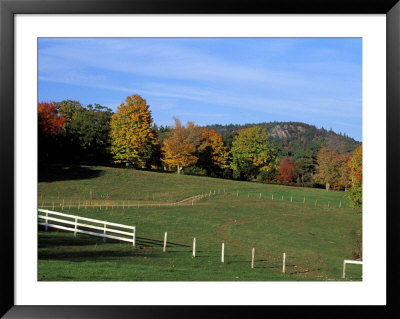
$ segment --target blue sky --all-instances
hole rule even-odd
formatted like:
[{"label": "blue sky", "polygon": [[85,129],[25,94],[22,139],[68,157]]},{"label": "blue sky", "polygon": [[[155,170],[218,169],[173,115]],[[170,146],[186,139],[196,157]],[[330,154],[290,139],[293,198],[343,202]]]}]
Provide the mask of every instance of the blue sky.
[{"label": "blue sky", "polygon": [[362,38],[50,38],[39,38],[38,43],[38,101],[60,101],[66,99],[78,100],[84,105],[96,103],[107,106],[115,111],[128,95],[140,94],[150,106],[156,125],[172,125],[175,116],[183,122],[192,121],[199,125],[216,124],[239,124],[275,121],[298,121],[344,133],[357,140],[362,141]]}]

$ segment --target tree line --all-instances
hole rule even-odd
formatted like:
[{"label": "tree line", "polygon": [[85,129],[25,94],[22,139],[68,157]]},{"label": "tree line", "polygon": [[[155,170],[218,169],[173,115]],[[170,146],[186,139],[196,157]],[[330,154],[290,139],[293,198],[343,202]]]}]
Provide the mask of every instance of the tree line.
[{"label": "tree line", "polygon": [[107,107],[98,104],[83,106],[77,101],[67,100],[59,102],[38,102],[38,148],[40,161],[74,161],[132,167],[140,169],[147,169],[199,175],[265,182],[316,187],[324,187],[328,190],[344,190],[354,206],[361,206],[362,178],[362,147],[360,146],[352,153],[340,153],[325,143],[323,138],[317,139],[306,147],[300,145],[290,152],[283,151],[275,141],[269,137],[265,128],[255,125],[240,129],[227,136],[223,136],[213,129],[198,126],[193,122],[187,122],[185,126],[177,117],[173,127],[158,127],[152,118],[150,108],[145,99],[138,95],[127,96],[124,103],[120,105],[115,113]]}]

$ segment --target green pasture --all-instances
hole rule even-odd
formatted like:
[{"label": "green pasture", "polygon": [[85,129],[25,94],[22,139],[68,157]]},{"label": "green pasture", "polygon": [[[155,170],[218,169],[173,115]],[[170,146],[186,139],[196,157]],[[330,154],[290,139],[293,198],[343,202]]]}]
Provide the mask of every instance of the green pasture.
[{"label": "green pasture", "polygon": [[[50,167],[39,176],[38,195],[38,206],[51,209],[54,203],[55,211],[129,225],[136,226],[137,238],[135,247],[128,243],[110,240],[79,234],[75,239],[72,233],[51,230],[47,232],[40,226],[38,230],[38,280],[51,281],[214,281],[317,281],[342,280],[343,259],[353,259],[354,253],[358,251],[357,233],[361,232],[362,220],[361,211],[350,209],[343,192],[238,181],[116,168],[60,165]],[[362,280],[362,268],[358,265],[352,265],[346,269],[346,280]],[[199,194],[204,195],[202,199],[175,204],[183,199]],[[167,251],[162,253],[164,232],[168,233]],[[225,263],[221,262],[221,243],[225,243]],[[255,267],[251,269],[251,250],[255,247]],[[286,253],[286,272],[282,273],[282,253]],[[192,244],[196,237],[196,257],[192,258]]]}]

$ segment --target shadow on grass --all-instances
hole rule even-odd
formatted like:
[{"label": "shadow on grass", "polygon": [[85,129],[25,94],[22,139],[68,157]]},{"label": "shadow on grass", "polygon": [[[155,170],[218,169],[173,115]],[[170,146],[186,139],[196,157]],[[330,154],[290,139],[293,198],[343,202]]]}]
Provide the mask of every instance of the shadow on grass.
[{"label": "shadow on grass", "polygon": [[41,163],[38,168],[38,182],[52,182],[57,181],[76,180],[89,179],[98,177],[102,175],[104,171],[98,169],[94,169],[89,167],[83,167],[79,165],[57,164],[52,164],[46,165]]},{"label": "shadow on grass", "polygon": [[38,258],[40,260],[67,260],[72,262],[99,261],[114,261],[116,260],[121,261],[121,258],[144,257],[149,258],[160,257],[159,254],[155,254],[152,252],[151,254],[132,248],[132,250],[124,249],[125,250],[109,249],[104,249],[96,248],[92,246],[84,249],[80,250],[57,252],[53,250],[49,251],[39,251]]},{"label": "shadow on grass", "polygon": [[[252,260],[229,260],[231,261],[226,261],[226,264],[230,264],[241,263],[249,263],[250,265],[251,261]],[[227,257],[228,256],[225,256],[225,260]]]},{"label": "shadow on grass", "polygon": [[[136,237],[136,242],[139,246],[140,245],[147,247],[163,247],[164,243],[162,240],[156,240],[148,238],[140,237]],[[170,247],[191,247],[191,246],[167,241],[167,248]]]},{"label": "shadow on grass", "polygon": [[72,233],[55,231],[53,232],[39,233],[38,240],[38,260],[66,260],[75,262],[94,261],[104,261],[113,260],[130,257],[160,257],[154,248],[139,246],[133,247],[129,243],[111,239],[107,239],[105,244],[102,238],[85,235],[79,235],[75,238]]},{"label": "shadow on grass", "polygon": [[281,269],[281,267],[277,266],[259,266],[255,265],[254,268],[265,269]]},{"label": "shadow on grass", "polygon": [[[60,230],[56,230],[49,228],[47,232],[44,232],[44,226],[39,225],[38,230],[39,230],[38,239],[38,248],[46,248],[56,246],[80,246],[89,245],[97,243],[103,243],[103,239],[100,237],[96,237],[88,235],[78,233],[76,238],[74,237],[72,232],[64,231]],[[136,237],[136,245],[146,247],[163,247],[164,244],[163,241],[142,237]],[[187,248],[192,246],[167,241],[167,247],[185,247]],[[107,243],[128,243],[121,241],[107,238]],[[82,227],[79,229],[83,229]]]},{"label": "shadow on grass", "polygon": [[[72,236],[61,236],[63,237],[57,236],[44,236],[39,233],[38,242],[38,248],[52,248],[66,246],[84,246],[93,245],[97,243],[99,244],[103,243],[102,238],[88,237],[82,237],[78,235],[74,239],[73,233],[68,233]],[[52,231],[47,233],[49,234],[53,233]],[[59,232],[54,232],[56,234]]]}]

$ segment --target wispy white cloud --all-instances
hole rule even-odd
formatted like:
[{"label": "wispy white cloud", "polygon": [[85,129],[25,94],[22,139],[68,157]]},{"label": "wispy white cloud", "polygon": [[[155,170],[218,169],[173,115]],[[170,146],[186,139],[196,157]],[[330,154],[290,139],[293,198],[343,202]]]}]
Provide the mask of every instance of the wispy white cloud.
[{"label": "wispy white cloud", "polygon": [[133,94],[140,94],[144,96],[154,97],[158,97],[155,106],[160,105],[160,109],[173,108],[178,104],[169,101],[168,108],[165,103],[160,103],[161,97],[169,99],[181,99],[203,103],[207,105],[211,104],[228,107],[235,109],[252,111],[262,113],[281,115],[291,112],[320,116],[330,116],[342,118],[356,118],[360,116],[357,110],[351,111],[361,102],[357,99],[336,99],[328,97],[322,98],[305,98],[298,100],[284,96],[280,99],[261,95],[243,94],[239,91],[232,91],[219,88],[205,87],[197,87],[180,84],[173,84],[153,82],[147,83],[143,83],[141,87],[117,86],[104,82],[104,77],[88,77],[70,73],[63,77],[49,78],[42,76],[38,80],[80,85],[102,89],[113,90],[123,92],[128,95]]},{"label": "wispy white cloud", "polygon": [[[230,83],[257,86],[280,85],[296,87],[315,86],[318,82],[313,78],[307,78],[301,73],[307,65],[296,64],[300,70],[296,72],[293,68],[287,71],[277,70],[272,66],[264,66],[253,65],[252,61],[244,61],[240,64],[211,54],[207,54],[184,47],[162,43],[152,43],[144,45],[131,44],[113,39],[110,43],[105,40],[91,41],[63,42],[39,50],[40,58],[44,62],[39,64],[39,74],[58,71],[72,68],[77,69],[77,65],[83,65],[87,68],[93,68],[110,71],[167,79],[188,80],[209,83],[222,83],[226,85]],[[321,63],[318,65],[314,65],[314,69],[325,70],[328,64]],[[79,72],[85,72],[85,69],[80,69]]]},{"label": "wispy white cloud", "polygon": [[[39,82],[74,86],[82,88],[100,89],[104,92],[118,92],[107,99],[110,107],[117,100],[115,96],[122,96],[121,100],[114,107],[120,104],[126,95],[139,94],[151,101],[154,112],[161,114],[173,113],[177,116],[187,117],[191,116],[205,118],[209,116],[211,120],[225,115],[241,119],[237,114],[243,114],[242,118],[266,118],[279,118],[292,117],[306,122],[312,119],[347,123],[356,122],[361,119],[361,58],[355,59],[357,52],[348,57],[339,49],[309,47],[307,40],[298,39],[275,39],[271,41],[247,40],[243,43],[239,41],[225,48],[217,39],[207,40],[207,45],[202,45],[192,39],[173,40],[159,39],[136,39],[128,41],[124,39],[49,39],[39,43]],[[204,106],[205,111],[199,109],[199,105]],[[213,114],[207,116],[211,107]]]}]

